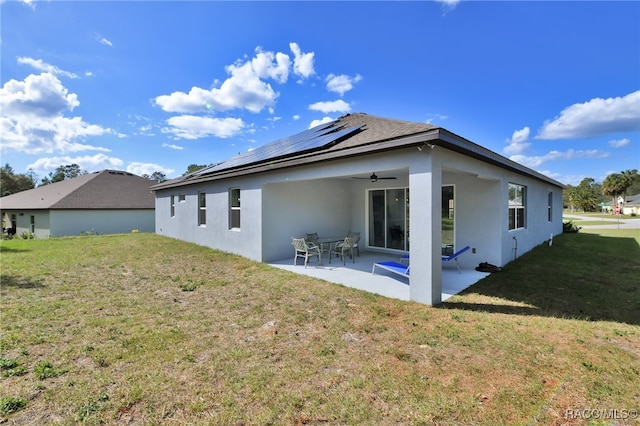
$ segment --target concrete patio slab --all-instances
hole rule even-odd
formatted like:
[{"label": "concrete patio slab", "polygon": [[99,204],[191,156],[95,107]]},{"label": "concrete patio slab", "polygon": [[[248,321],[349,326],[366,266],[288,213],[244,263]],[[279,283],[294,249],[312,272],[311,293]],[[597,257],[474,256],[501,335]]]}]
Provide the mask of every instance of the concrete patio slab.
[{"label": "concrete patio slab", "polygon": [[[378,268],[375,274],[372,274],[372,267],[374,262],[385,261],[398,261],[399,256],[393,256],[386,253],[367,252],[362,251],[360,256],[356,256],[354,264],[349,258],[344,266],[339,258],[333,258],[330,264],[325,257],[319,265],[317,258],[312,258],[305,269],[302,259],[298,259],[298,265],[294,266],[292,257],[269,263],[271,266],[335,283],[392,298],[409,301],[409,280],[405,278]],[[472,285],[489,274],[475,271],[475,265],[467,265],[462,261],[460,274],[455,265],[444,264],[442,272],[442,302]]]}]

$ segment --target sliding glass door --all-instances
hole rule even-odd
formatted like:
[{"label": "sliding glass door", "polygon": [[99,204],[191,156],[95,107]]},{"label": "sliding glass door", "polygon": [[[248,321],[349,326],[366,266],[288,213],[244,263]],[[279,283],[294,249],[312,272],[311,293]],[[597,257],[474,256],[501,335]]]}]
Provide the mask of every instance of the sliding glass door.
[{"label": "sliding glass door", "polygon": [[409,192],[408,188],[397,188],[393,189],[369,190],[369,245],[374,247],[389,248],[407,251],[409,250]]},{"label": "sliding glass door", "polygon": [[442,210],[441,214],[442,234],[442,255],[450,255],[454,253],[455,237],[455,193],[453,185],[442,186]]},{"label": "sliding glass door", "polygon": [[[376,247],[409,251],[409,188],[404,188],[369,190],[369,246]],[[442,227],[442,254],[447,255],[453,254],[455,242],[455,186],[446,184],[442,189],[441,221]]]}]

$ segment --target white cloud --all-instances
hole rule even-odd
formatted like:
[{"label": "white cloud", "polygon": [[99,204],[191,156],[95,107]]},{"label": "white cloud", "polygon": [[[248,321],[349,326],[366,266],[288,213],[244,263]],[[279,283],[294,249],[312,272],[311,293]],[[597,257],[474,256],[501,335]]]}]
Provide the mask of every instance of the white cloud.
[{"label": "white cloud", "polygon": [[80,104],[77,95],[69,92],[52,73],[43,73],[39,75],[30,75],[22,81],[12,80],[6,82],[0,90],[0,136],[2,140],[1,151],[15,151],[33,154],[59,152],[64,153],[91,150],[108,152],[108,149],[79,143],[78,140],[113,132],[112,130],[84,122],[81,117],[64,117],[64,112],[71,111]]},{"label": "white cloud", "polygon": [[[257,77],[263,79],[269,78],[275,80],[280,83],[285,83],[288,78],[291,62],[289,56],[280,52],[276,53],[263,51],[259,46],[256,50],[256,56],[251,61],[251,68]],[[248,64],[240,65],[241,66],[245,66]]]},{"label": "white cloud", "polygon": [[32,170],[37,174],[41,174],[46,175],[60,166],[71,164],[78,164],[81,170],[91,172],[107,169],[120,169],[124,162],[118,158],[108,156],[104,154],[97,154],[92,156],[81,156],[77,157],[65,156],[42,158],[27,166],[27,170]]},{"label": "white cloud", "polygon": [[524,127],[523,129],[514,131],[512,138],[507,140],[508,144],[503,150],[506,154],[511,155],[523,154],[528,149],[531,144],[529,143],[530,127]]},{"label": "white cloud", "polygon": [[448,119],[450,117],[449,116],[442,114],[436,113],[434,114],[428,114],[432,116],[432,117],[427,118],[425,121],[425,123],[429,124],[433,124],[435,118],[435,120],[443,121]]},{"label": "white cloud", "polygon": [[[19,1],[33,10],[37,9],[36,8],[36,0],[21,0]],[[2,0],[1,2],[0,0],[0,4],[4,2],[6,0]]]},{"label": "white cloud", "polygon": [[38,71],[58,76],[63,76],[75,79],[80,77],[76,74],[68,71],[63,70],[56,66],[46,63],[40,59],[35,59],[27,57],[18,57],[17,59],[18,63],[30,66]]},{"label": "white cloud", "polygon": [[300,115],[296,114],[292,116],[292,119],[295,121],[299,120],[301,117]]},{"label": "white cloud", "polygon": [[52,73],[43,73],[39,75],[29,75],[24,81],[8,80],[0,90],[0,104],[3,116],[16,117],[27,115],[34,118],[43,117],[54,117],[66,110],[73,111],[79,104],[76,94],[70,93]]},{"label": "white cloud", "polygon": [[551,151],[545,155],[539,156],[511,155],[510,159],[526,166],[530,168],[535,169],[539,167],[543,164],[549,161],[569,160],[587,158],[604,158],[609,157],[609,153],[599,150],[575,150],[571,149],[563,152],[559,151]]},{"label": "white cloud", "polygon": [[301,49],[297,43],[292,42],[289,46],[291,50],[294,55],[294,59],[293,70],[295,74],[304,78],[307,78],[315,73],[314,66],[314,57],[315,53],[312,52],[308,53],[302,53]]},{"label": "white cloud", "polygon": [[181,146],[173,144],[163,143],[161,147],[168,148],[176,150],[181,150],[185,149]]},{"label": "white cloud", "polygon": [[100,37],[98,42],[104,45],[112,47],[113,45],[113,43],[109,40],[103,37]]},{"label": "white cloud", "polygon": [[220,138],[226,138],[231,137],[237,134],[244,128],[245,124],[241,119],[235,118],[228,118],[222,119],[189,115],[170,117],[167,121],[170,127],[166,127],[162,129],[162,133],[171,134],[176,138],[189,139],[195,139],[213,136]]},{"label": "white cloud", "polygon": [[441,4],[444,11],[446,12],[454,10],[456,7],[461,1],[462,0],[435,0],[436,2]]},{"label": "white cloud", "polygon": [[624,139],[613,140],[609,141],[609,145],[615,148],[621,148],[627,146],[631,143],[631,140],[627,138],[622,138]]},{"label": "white cloud", "polygon": [[350,112],[351,109],[349,104],[342,100],[338,100],[330,102],[318,102],[310,105],[309,108],[310,110],[319,111],[325,113],[325,114],[333,112],[345,113]]},{"label": "white cloud", "polygon": [[339,75],[329,74],[326,79],[326,86],[329,91],[336,93],[342,96],[348,91],[353,90],[354,84],[362,80],[362,78],[359,74],[354,77],[352,77],[345,75]]},{"label": "white cloud", "polygon": [[290,57],[283,53],[266,52],[257,47],[255,57],[245,62],[238,61],[234,64],[227,66],[225,69],[229,76],[218,88],[206,89],[193,86],[188,93],[177,91],[167,95],[162,95],[155,98],[153,102],[167,112],[190,113],[213,111],[226,111],[234,109],[244,109],[256,113],[274,105],[279,94],[263,79],[272,79],[279,83],[283,83],[287,81],[291,64]]},{"label": "white cloud", "polygon": [[126,169],[127,172],[135,174],[139,176],[146,175],[151,176],[155,172],[159,172],[168,175],[172,174],[176,170],[172,169],[166,168],[157,164],[152,163],[130,162]]},{"label": "white cloud", "polygon": [[334,121],[334,119],[330,117],[327,116],[319,120],[314,120],[310,123],[309,128],[309,129],[328,122]]},{"label": "white cloud", "polygon": [[536,137],[538,139],[567,139],[591,137],[622,132],[636,131],[640,130],[640,90],[621,97],[603,99],[598,97],[586,102],[572,105],[566,108],[553,121],[546,121]]}]

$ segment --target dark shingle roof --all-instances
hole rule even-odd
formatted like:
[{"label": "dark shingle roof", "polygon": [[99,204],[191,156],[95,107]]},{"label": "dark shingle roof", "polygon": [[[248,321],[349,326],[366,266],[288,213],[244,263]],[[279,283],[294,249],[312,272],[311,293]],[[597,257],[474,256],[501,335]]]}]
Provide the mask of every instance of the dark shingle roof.
[{"label": "dark shingle roof", "polygon": [[0,208],[4,210],[29,209],[155,209],[155,199],[154,194],[150,192],[150,187],[154,182],[150,180],[124,171],[108,170],[93,173],[39,187],[0,198]]}]

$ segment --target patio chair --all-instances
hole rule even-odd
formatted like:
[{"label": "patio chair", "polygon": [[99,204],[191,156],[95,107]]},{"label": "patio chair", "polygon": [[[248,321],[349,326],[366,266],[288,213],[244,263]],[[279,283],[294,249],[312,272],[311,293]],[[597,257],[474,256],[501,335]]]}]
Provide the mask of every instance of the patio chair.
[{"label": "patio chair", "polygon": [[442,256],[442,261],[444,262],[455,261],[459,274],[461,271],[460,265],[458,261],[458,257],[465,252],[470,249],[470,246],[465,246],[465,247],[452,254],[448,256]]},{"label": "patio chair", "polygon": [[353,246],[356,250],[357,255],[359,256],[359,248],[360,232],[356,232],[350,231],[349,232],[347,236],[352,238],[353,240]]},{"label": "patio chair", "polygon": [[330,246],[325,246],[325,245],[318,242],[319,238],[318,234],[315,232],[313,233],[307,233],[305,239],[307,245],[311,247],[316,246],[321,253],[325,252],[330,255]]},{"label": "patio chair", "polygon": [[341,257],[345,266],[346,262],[345,255],[349,254],[355,264],[355,258],[353,255],[353,251],[354,245],[352,237],[345,237],[344,241],[336,243],[330,251],[329,262],[330,264],[333,253],[337,255],[335,256]]},{"label": "patio chair", "polygon": [[400,275],[404,277],[409,278],[410,271],[410,267],[409,265],[393,261],[387,261],[383,262],[377,262],[373,264],[372,270],[372,274],[375,274],[376,267],[386,270],[395,274]]},{"label": "patio chair", "polygon": [[[461,273],[461,269],[460,264],[458,260],[458,257],[465,252],[470,249],[470,246],[465,246],[465,247],[450,255],[449,256],[443,255],[441,257],[442,262],[446,262],[453,261],[455,262],[459,273]],[[409,260],[409,254],[404,254],[401,258],[400,262],[408,262]]]},{"label": "patio chair", "polygon": [[317,233],[315,232],[313,233],[307,233],[305,239],[305,240],[309,245],[310,243],[318,246],[317,241],[319,237]]},{"label": "patio chair", "polygon": [[292,238],[292,244],[295,250],[294,262],[294,266],[297,266],[297,258],[300,257],[304,258],[304,264],[305,268],[307,267],[308,259],[314,256],[318,256],[318,263],[321,264],[321,253],[319,247],[315,245],[308,245],[304,238]]}]

